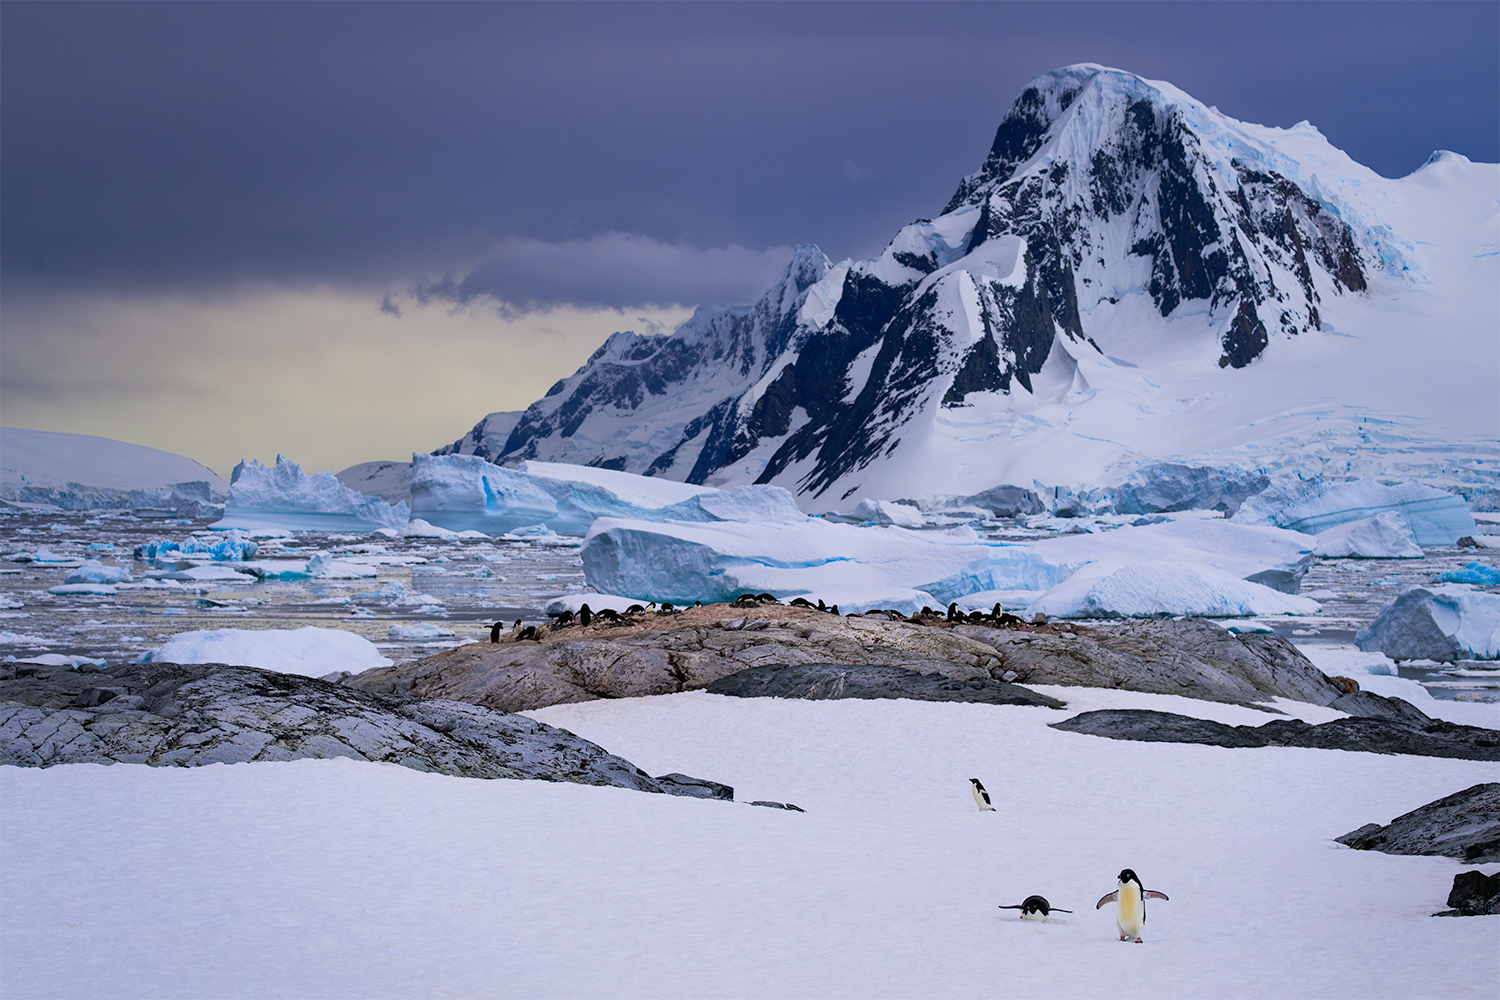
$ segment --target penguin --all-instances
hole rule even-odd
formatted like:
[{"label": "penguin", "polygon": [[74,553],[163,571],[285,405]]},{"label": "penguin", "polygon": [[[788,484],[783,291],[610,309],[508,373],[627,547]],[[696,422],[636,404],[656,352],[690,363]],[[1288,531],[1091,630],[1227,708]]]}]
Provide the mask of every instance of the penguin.
[{"label": "penguin", "polygon": [[978,778],[971,778],[971,791],[980,811],[995,811],[995,810],[988,793]]},{"label": "penguin", "polygon": [[959,620],[959,613],[956,602],[952,602],[947,609],[947,621],[952,622]]},{"label": "penguin", "polygon": [[1112,900],[1117,903],[1117,924],[1121,941],[1133,940],[1137,943],[1142,943],[1141,930],[1145,921],[1145,898],[1170,899],[1166,894],[1152,890],[1144,890],[1136,873],[1130,869],[1123,869],[1118,876],[1118,890],[1102,897],[1096,905],[1096,910]]},{"label": "penguin", "polygon": [[581,626],[586,627],[590,624],[592,617],[592,612],[588,604],[584,603],[579,610],[578,619]]},{"label": "penguin", "polygon": [[491,627],[489,642],[492,643],[498,643],[500,640],[500,633],[503,623],[504,622],[498,621]]},{"label": "penguin", "polygon": [[997,908],[1015,909],[1022,910],[1019,919],[1037,921],[1047,921],[1051,911],[1069,913],[1073,911],[1060,908],[1051,907],[1047,899],[1039,895],[1030,895],[1020,905],[1002,905]]},{"label": "penguin", "polygon": [[998,622],[1004,614],[1003,609],[1000,603],[995,603],[992,610],[991,617]]}]

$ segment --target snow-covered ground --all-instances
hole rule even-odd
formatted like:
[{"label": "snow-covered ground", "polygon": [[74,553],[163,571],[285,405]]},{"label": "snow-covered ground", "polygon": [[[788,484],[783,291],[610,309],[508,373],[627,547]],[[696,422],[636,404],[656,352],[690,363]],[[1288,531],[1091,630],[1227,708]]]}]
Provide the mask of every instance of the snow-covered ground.
[{"label": "snow-covered ground", "polygon": [[[558,706],[528,714],[584,735],[655,773],[681,771],[734,784],[737,804],[563,784],[457,779],[344,759],[177,769],[124,765],[1,769],[0,977],[6,997],[1191,997],[1497,997],[1495,918],[1437,919],[1459,862],[1352,851],[1331,838],[1496,776],[1493,763],[1289,748],[1241,749],[1106,740],[1047,728],[1077,708],[1126,703],[1247,724],[1267,719],[1248,709],[1140,694],[1062,689],[1071,710],[905,702],[742,700],[700,693]],[[1125,866],[1172,900],[1151,902],[1142,946],[1118,942],[1111,907],[1091,908]],[[1038,925],[996,908],[1035,892],[1074,912]],[[968,777],[983,779],[999,808],[978,813],[968,790]],[[804,814],[742,805],[760,798],[797,803]]]}]

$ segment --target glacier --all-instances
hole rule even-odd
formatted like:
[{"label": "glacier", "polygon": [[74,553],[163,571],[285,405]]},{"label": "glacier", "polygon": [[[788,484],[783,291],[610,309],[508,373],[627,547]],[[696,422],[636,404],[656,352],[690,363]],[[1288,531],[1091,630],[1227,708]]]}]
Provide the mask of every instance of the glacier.
[{"label": "glacier", "polygon": [[0,427],[0,500],[16,504],[39,505],[72,511],[93,510],[169,509],[185,517],[205,517],[225,501],[229,484],[206,467],[183,456],[156,449],[95,436]]},{"label": "glacier", "polygon": [[403,501],[393,507],[377,497],[364,495],[344,485],[330,472],[308,476],[297,464],[278,454],[275,466],[266,467],[253,460],[245,460],[237,465],[231,478],[228,500],[223,518],[210,526],[216,530],[240,529],[250,531],[269,529],[301,531],[347,531],[370,532],[383,528],[401,529],[409,520],[409,509]]}]

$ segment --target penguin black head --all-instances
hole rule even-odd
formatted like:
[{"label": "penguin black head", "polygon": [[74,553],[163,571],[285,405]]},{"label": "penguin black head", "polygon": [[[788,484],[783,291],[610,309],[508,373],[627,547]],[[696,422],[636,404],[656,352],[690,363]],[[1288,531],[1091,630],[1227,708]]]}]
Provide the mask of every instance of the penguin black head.
[{"label": "penguin black head", "polygon": [[1133,881],[1139,886],[1141,885],[1139,878],[1133,870],[1127,868],[1122,870],[1118,877],[1118,881],[1122,883]]}]

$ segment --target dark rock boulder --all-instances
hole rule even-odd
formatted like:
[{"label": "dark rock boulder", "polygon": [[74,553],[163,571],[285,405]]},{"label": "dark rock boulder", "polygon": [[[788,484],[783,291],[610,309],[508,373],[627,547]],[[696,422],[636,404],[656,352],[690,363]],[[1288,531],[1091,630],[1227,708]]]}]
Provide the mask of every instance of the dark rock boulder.
[{"label": "dark rock boulder", "polygon": [[464,777],[533,779],[624,787],[649,792],[732,797],[732,788],[678,774],[655,780],[633,764],[572,733],[524,717],[455,701],[390,698],[310,678],[239,666],[151,663],[116,666],[101,674],[81,675],[66,668],[43,668],[0,684],[0,764],[43,767],[67,763],[135,763],[176,766],[338,757],[393,763],[414,769]]},{"label": "dark rock boulder", "polygon": [[1500,875],[1488,875],[1477,869],[1455,875],[1447,901],[1450,910],[1438,913],[1433,916],[1466,916],[1500,914]]},{"label": "dark rock boulder", "polygon": [[1475,785],[1398,816],[1385,826],[1372,823],[1334,839],[1357,850],[1374,850],[1396,855],[1435,855],[1455,858],[1468,863],[1500,863],[1500,781]]},{"label": "dark rock boulder", "polygon": [[857,699],[903,699],[925,701],[1028,705],[1062,709],[1063,703],[1014,684],[984,679],[959,680],[936,673],[924,673],[894,666],[813,663],[809,664],[775,664],[747,669],[712,682],[706,689],[711,693],[740,697],[770,697],[815,700]]},{"label": "dark rock boulder", "polygon": [[1370,718],[1349,718],[1313,725],[1297,720],[1277,720],[1258,726],[1234,726],[1162,712],[1114,709],[1082,713],[1068,720],[1052,724],[1052,728],[1113,739],[1152,742],[1195,743],[1233,748],[1283,746],[1500,761],[1500,732],[1434,721],[1419,727],[1402,722]]}]

